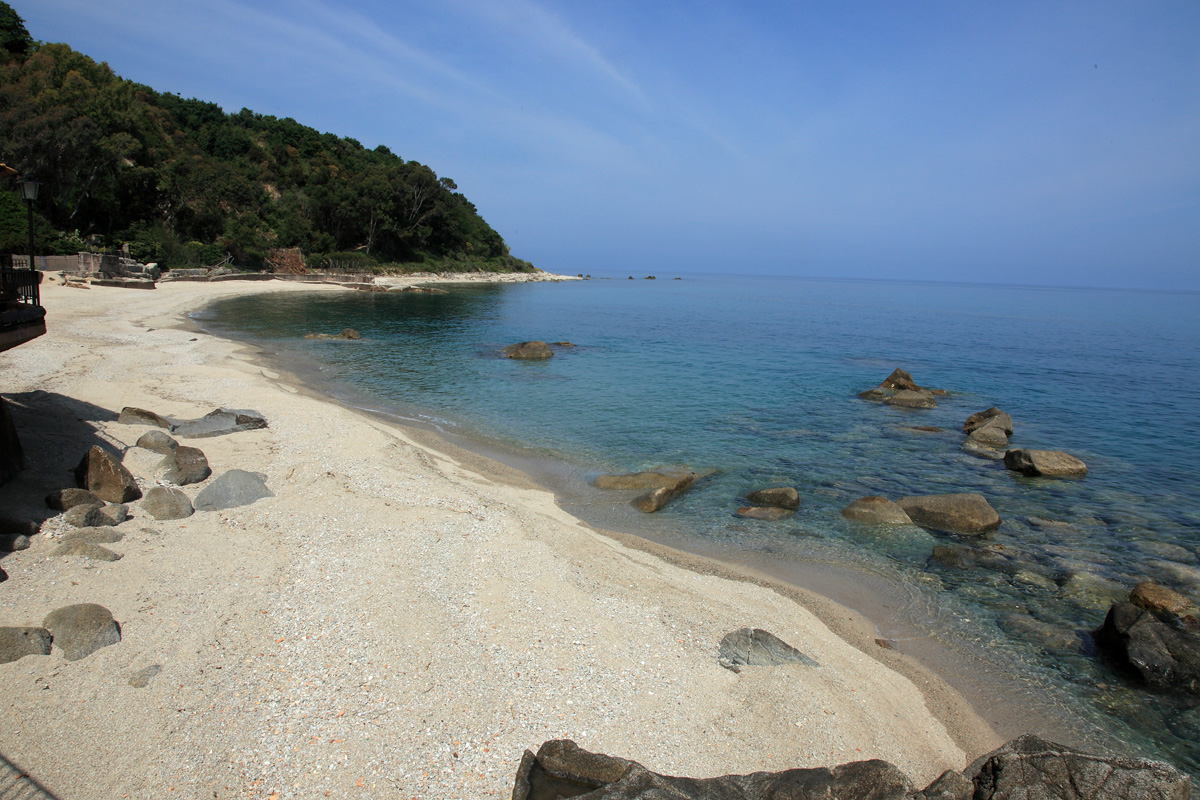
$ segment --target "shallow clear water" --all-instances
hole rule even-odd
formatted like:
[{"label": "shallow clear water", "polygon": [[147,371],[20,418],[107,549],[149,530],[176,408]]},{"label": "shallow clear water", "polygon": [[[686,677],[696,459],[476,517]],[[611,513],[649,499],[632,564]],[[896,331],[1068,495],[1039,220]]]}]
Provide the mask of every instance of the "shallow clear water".
[{"label": "shallow clear water", "polygon": [[[199,316],[210,330],[259,341],[272,351],[317,362],[321,386],[354,403],[470,431],[578,465],[559,490],[565,505],[600,525],[669,529],[676,542],[753,561],[854,561],[899,579],[920,595],[908,608],[982,646],[1033,683],[1066,697],[1075,714],[1145,751],[1200,773],[1200,712],[1189,703],[1134,688],[1095,656],[1089,639],[1111,602],[1146,577],[1200,597],[1200,294],[729,277],[689,277],[684,280],[599,280],[546,284],[463,286],[446,295],[356,293],[243,297],[220,303]],[[973,541],[908,529],[872,529],[842,519],[839,510],[860,495],[902,496],[955,491],[982,492],[1005,520],[997,532]],[[1090,472],[1080,480],[1028,480],[961,449],[963,419],[994,404],[1009,412],[1016,423],[1012,446],[1066,450],[1086,460]],[[712,474],[661,513],[646,518],[587,489],[587,479],[598,472],[638,470],[676,462]],[[936,409],[911,412],[857,399],[899,365],[921,384],[950,390]],[[795,485],[804,499],[796,516],[769,524],[734,516],[746,491],[774,485]],[[574,342],[546,362],[500,359],[502,346],[529,339]],[[966,547],[971,566],[946,566],[929,558],[935,543]],[[360,342],[304,340],[306,332],[335,333],[348,326],[362,333]]]}]

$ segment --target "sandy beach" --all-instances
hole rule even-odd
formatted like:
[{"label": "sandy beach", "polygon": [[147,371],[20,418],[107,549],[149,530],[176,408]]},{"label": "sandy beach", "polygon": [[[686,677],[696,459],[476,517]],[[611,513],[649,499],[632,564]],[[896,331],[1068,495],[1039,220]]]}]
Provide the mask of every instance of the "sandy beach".
[{"label": "sandy beach", "polygon": [[[344,292],[337,286],[268,282],[162,283],[154,291],[43,285],[48,334],[0,355],[0,392],[11,403],[28,468],[0,491],[3,515],[44,522],[31,547],[0,560],[9,577],[0,587],[0,626],[36,626],[52,610],[73,603],[101,603],[121,625],[121,641],[74,662],[56,652],[0,665],[0,753],[59,798],[403,797],[450,798],[508,797],[523,752],[555,737],[638,762],[657,772],[702,777],[878,758],[895,763],[919,786],[999,745],[1001,739],[937,676],[875,643],[870,622],[817,596],[738,577],[725,566],[593,529],[559,509],[551,494],[510,468],[318,396],[267,366],[252,349],[199,332],[186,314],[222,297],[261,292]],[[269,428],[183,442],[204,450],[214,478],[182,488],[190,497],[230,468],[263,473],[274,496],[247,506],[157,521],[132,503],[114,563],[49,555],[65,526],[43,502],[49,492],[74,485],[71,471],[92,444],[111,449],[148,488],[159,457],[133,445],[149,427],[116,422],[126,405],[178,418],[197,418],[219,407],[254,409],[268,420]],[[737,674],[717,664],[721,637],[742,626],[768,629],[819,664],[748,668]],[[155,664],[162,669],[141,689],[130,685],[130,677]]]}]

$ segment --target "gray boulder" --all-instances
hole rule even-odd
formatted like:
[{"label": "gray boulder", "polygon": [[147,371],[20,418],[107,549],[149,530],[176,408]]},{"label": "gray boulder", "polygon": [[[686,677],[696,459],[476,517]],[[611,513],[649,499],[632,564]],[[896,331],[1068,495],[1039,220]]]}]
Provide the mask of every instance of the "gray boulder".
[{"label": "gray boulder", "polygon": [[93,446],[75,469],[75,477],[78,486],[92,492],[105,501],[111,503],[128,503],[141,497],[141,491],[135,479],[116,456],[99,446]]},{"label": "gray boulder", "polygon": [[693,481],[697,478],[695,473],[685,468],[671,468],[665,467],[657,470],[634,473],[620,474],[606,474],[598,476],[593,480],[593,484],[596,488],[616,490],[643,490],[676,487],[686,481]]},{"label": "gray boulder", "polygon": [[7,663],[18,660],[27,655],[50,655],[52,645],[50,632],[44,628],[28,627],[0,627],[0,663]]},{"label": "gray boulder", "polygon": [[743,666],[776,666],[788,664],[800,664],[812,667],[820,666],[816,661],[767,631],[755,628],[741,628],[728,634],[723,638],[719,648],[718,659],[721,666],[734,672],[739,672]]},{"label": "gray boulder", "polygon": [[16,552],[28,549],[31,543],[30,536],[23,534],[8,533],[4,534],[0,534],[0,552]]},{"label": "gray boulder", "polygon": [[181,486],[202,482],[211,475],[211,470],[205,454],[197,448],[182,445],[176,447],[168,452],[158,466],[162,480]]},{"label": "gray boulder", "polygon": [[1014,449],[1006,452],[1004,456],[1005,468],[1033,477],[1076,477],[1086,475],[1087,468],[1084,462],[1076,457],[1060,451],[1025,449]]},{"label": "gray boulder", "polygon": [[884,497],[878,496],[868,496],[856,500],[841,511],[842,516],[860,523],[882,525],[912,525],[913,521],[905,511],[896,503]]},{"label": "gray boulder", "polygon": [[67,524],[81,528],[115,526],[124,522],[128,515],[128,506],[124,504],[90,504],[86,505],[75,506],[63,514],[63,519]]},{"label": "gray boulder", "polygon": [[123,540],[124,536],[123,532],[114,527],[97,526],[99,527],[84,527],[73,530],[63,536],[60,542],[64,543],[75,540],[96,544],[109,544],[118,542]]},{"label": "gray boulder", "polygon": [[918,390],[902,390],[887,398],[884,403],[888,405],[906,408],[923,409],[935,408],[937,404],[933,392],[923,389]]},{"label": "gray boulder", "polygon": [[968,441],[983,446],[998,449],[1004,449],[1008,447],[1010,430],[1006,430],[1002,421],[997,417],[993,417],[974,427],[968,434]]},{"label": "gray boulder", "polygon": [[917,525],[932,529],[967,534],[980,534],[998,527],[1001,521],[999,516],[983,496],[973,492],[900,498],[897,503]]},{"label": "gray boulder", "polygon": [[969,434],[978,428],[987,425],[999,427],[1006,435],[1011,436],[1013,432],[1013,425],[1011,416],[996,407],[992,407],[983,411],[974,413],[962,425],[963,432]]},{"label": "gray boulder", "polygon": [[76,538],[72,538],[65,540],[49,554],[54,557],[79,556],[93,560],[111,562],[120,560],[123,556],[100,545]]},{"label": "gray boulder", "polygon": [[124,424],[149,425],[170,430],[174,429],[174,422],[154,412],[134,407],[124,407],[119,414],[118,422]]},{"label": "gray boulder", "polygon": [[1148,685],[1193,695],[1200,694],[1200,634],[1177,627],[1162,620],[1152,612],[1129,603],[1121,602],[1112,605],[1101,628],[1094,635],[1098,646]]},{"label": "gray boulder", "polygon": [[44,499],[49,508],[59,511],[66,511],[76,506],[85,505],[102,504],[103,500],[96,494],[85,489],[75,488],[65,488],[52,493]]},{"label": "gray boulder", "polygon": [[505,358],[520,359],[547,359],[553,357],[553,351],[546,342],[536,340],[519,343],[503,348],[502,352]]},{"label": "gray boulder", "polygon": [[737,515],[745,518],[754,519],[762,521],[776,521],[794,515],[794,510],[773,506],[746,506],[737,509]]},{"label": "gray boulder", "polygon": [[119,643],[121,637],[119,624],[114,620],[109,610],[97,604],[86,603],[73,605],[57,609],[45,617],[41,625],[51,633],[54,646],[59,649],[67,660],[73,661],[86,657],[100,648]]},{"label": "gray boulder", "polygon": [[174,432],[180,438],[206,438],[244,431],[267,428],[267,421],[257,412],[250,410],[242,410],[219,408],[199,419],[179,421]]},{"label": "gray boulder", "polygon": [[147,491],[141,503],[141,508],[156,520],[168,520],[181,519],[191,516],[194,512],[194,508],[188,496],[181,489],[155,486]]},{"label": "gray boulder", "polygon": [[751,502],[759,505],[776,507],[781,509],[794,510],[798,509],[800,502],[798,491],[792,487],[775,487],[750,492],[746,498]]},{"label": "gray boulder", "polygon": [[260,499],[275,496],[266,486],[266,475],[235,469],[226,472],[215,479],[195,497],[194,506],[196,510],[207,511],[220,510],[248,505]]},{"label": "gray boulder", "polygon": [[140,448],[165,455],[169,454],[173,450],[178,446],[178,442],[172,437],[163,431],[153,430],[145,433],[136,441],[136,446]]}]

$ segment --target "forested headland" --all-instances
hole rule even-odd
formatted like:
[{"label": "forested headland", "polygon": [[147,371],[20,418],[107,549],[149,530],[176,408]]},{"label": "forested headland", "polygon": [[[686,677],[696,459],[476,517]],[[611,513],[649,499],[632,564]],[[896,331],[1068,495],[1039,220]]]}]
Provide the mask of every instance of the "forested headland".
[{"label": "forested headland", "polygon": [[[231,259],[236,266],[267,269],[283,249],[298,249],[310,269],[468,271],[526,271],[533,266],[511,256],[503,238],[487,224],[449,178],[416,161],[406,161],[382,145],[369,150],[358,141],[245,109],[229,114],[213,103],[181,97],[121,78],[109,68],[64,44],[36,42],[18,14],[0,0],[0,161],[41,182],[35,209],[36,250],[40,254],[69,254],[88,249],[113,251],[127,245],[131,257],[169,267],[209,266]],[[0,252],[27,252],[27,208],[7,185],[0,190]]]}]

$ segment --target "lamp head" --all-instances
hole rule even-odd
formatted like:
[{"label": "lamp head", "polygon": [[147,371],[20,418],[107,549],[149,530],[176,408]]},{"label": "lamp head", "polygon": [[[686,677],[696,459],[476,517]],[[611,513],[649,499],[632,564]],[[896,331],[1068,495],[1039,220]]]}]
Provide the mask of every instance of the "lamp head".
[{"label": "lamp head", "polygon": [[38,196],[39,186],[39,182],[30,178],[26,178],[19,182],[20,189],[22,198],[29,202],[35,201]]}]

